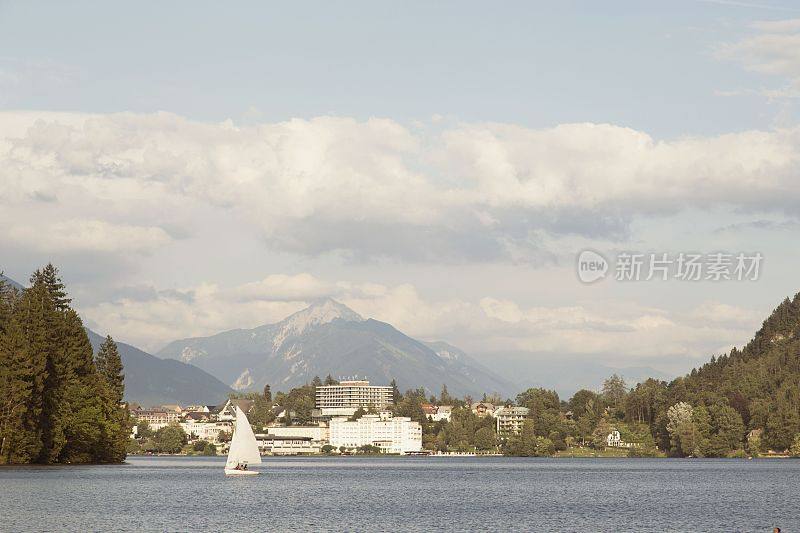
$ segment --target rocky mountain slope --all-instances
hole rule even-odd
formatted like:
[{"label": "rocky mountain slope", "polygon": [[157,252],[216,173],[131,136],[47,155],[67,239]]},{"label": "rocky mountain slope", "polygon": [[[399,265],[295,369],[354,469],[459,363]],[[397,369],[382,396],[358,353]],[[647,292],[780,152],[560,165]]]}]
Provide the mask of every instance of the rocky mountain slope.
[{"label": "rocky mountain slope", "polygon": [[158,355],[196,365],[237,389],[260,389],[266,384],[283,390],[306,383],[316,376],[348,377],[353,376],[365,377],[376,384],[387,384],[395,378],[401,388],[424,387],[437,394],[444,383],[452,393],[480,395],[484,392],[496,392],[506,395],[514,394],[515,386],[474,361],[459,350],[443,343],[426,344],[404,334],[389,324],[372,319],[365,319],[341,303],[329,299],[314,304],[275,324],[269,324],[250,329],[236,329],[211,336],[185,339],[174,341],[159,351]]}]

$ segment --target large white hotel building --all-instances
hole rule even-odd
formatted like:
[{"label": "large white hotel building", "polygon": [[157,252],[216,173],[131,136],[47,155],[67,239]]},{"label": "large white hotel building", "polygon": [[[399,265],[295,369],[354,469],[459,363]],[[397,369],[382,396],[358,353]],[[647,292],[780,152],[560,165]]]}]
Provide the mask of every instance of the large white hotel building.
[{"label": "large white hotel building", "polygon": [[407,417],[394,417],[388,412],[382,412],[378,415],[368,414],[355,421],[351,421],[343,417],[331,419],[329,428],[330,444],[335,447],[353,450],[361,446],[368,445],[378,446],[383,453],[404,454],[422,450],[422,430],[420,424]]},{"label": "large white hotel building", "polygon": [[366,409],[371,407],[378,411],[384,410],[393,405],[392,387],[386,386],[371,386],[367,380],[356,380],[352,381],[343,381],[336,385],[323,385],[316,388],[315,404],[316,410],[314,414],[315,418],[324,419],[340,416],[350,417],[360,408]]}]

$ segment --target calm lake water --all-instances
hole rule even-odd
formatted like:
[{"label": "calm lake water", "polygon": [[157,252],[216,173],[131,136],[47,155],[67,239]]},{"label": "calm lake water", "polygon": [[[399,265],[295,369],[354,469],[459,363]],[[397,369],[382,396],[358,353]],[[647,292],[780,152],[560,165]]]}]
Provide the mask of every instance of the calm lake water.
[{"label": "calm lake water", "polygon": [[224,458],[130,457],[126,465],[118,466],[0,468],[0,529],[4,531],[201,531],[320,531],[445,531],[771,531],[776,524],[787,532],[800,530],[800,460],[665,460],[455,458],[267,458],[260,468],[263,475],[228,479],[222,473]]}]

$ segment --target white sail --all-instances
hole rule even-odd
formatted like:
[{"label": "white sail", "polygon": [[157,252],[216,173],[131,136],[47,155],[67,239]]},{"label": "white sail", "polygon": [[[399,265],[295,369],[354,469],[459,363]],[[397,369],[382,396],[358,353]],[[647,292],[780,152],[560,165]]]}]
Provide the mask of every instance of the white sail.
[{"label": "white sail", "polygon": [[257,464],[261,463],[261,457],[255,436],[244,412],[236,405],[236,417],[234,431],[225,468],[232,468],[241,463],[253,464]]}]

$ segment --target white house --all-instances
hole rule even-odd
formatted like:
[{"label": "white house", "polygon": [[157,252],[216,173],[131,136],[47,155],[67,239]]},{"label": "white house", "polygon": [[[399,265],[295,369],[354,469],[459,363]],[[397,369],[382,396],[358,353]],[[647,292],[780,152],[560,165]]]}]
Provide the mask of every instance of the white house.
[{"label": "white house", "polygon": [[636,447],[640,445],[636,443],[625,442],[621,439],[621,435],[618,430],[614,430],[606,436],[606,444],[608,447],[627,448]]},{"label": "white house", "polygon": [[424,413],[427,418],[434,422],[442,421],[442,420],[450,422],[452,411],[452,406],[445,405],[441,406],[426,403],[421,405]]},{"label": "white house", "polygon": [[450,422],[451,418],[452,412],[453,407],[448,405],[441,405],[437,407],[436,413],[432,414],[431,418],[433,422],[444,421]]},{"label": "white house", "polygon": [[422,447],[422,430],[420,424],[407,417],[393,417],[391,413],[384,411],[377,415],[364,415],[360,419],[351,422],[347,418],[341,417],[335,418],[330,421],[330,444],[337,448],[355,449],[362,446],[369,445],[377,446],[384,453],[400,454],[421,451]]},{"label": "white house", "polygon": [[219,433],[224,432],[231,434],[233,430],[232,423],[228,422],[199,422],[191,420],[187,420],[179,424],[184,431],[192,440],[196,439],[214,442],[218,442]]}]

